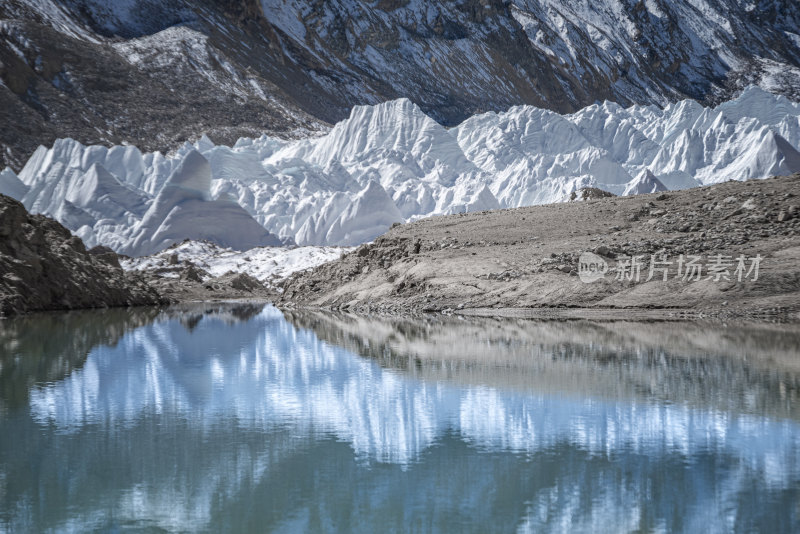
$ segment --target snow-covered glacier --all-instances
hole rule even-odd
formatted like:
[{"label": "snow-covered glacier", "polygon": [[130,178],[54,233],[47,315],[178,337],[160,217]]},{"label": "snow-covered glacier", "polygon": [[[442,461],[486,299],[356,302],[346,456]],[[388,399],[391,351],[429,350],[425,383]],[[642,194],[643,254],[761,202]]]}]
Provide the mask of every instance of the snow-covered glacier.
[{"label": "snow-covered glacier", "polygon": [[22,200],[28,209],[55,217],[91,245],[104,244],[129,255],[149,254],[184,238],[207,239],[235,249],[293,242],[303,245],[354,245],[374,239],[394,223],[435,215],[555,202],[584,187],[596,187],[621,195],[691,187],[730,180],[754,179],[800,171],[800,104],[752,87],[734,100],[709,109],[689,99],[660,109],[654,106],[622,107],[614,103],[595,104],[569,116],[525,105],[500,113],[480,114],[449,130],[437,123],[407,99],[353,108],[350,116],[322,136],[292,142],[268,137],[240,139],[233,147],[215,145],[206,136],[169,154],[143,153],[133,146],[84,146],[70,139],[58,140],[51,149],[39,147],[18,175],[7,169],[0,174],[0,191]]}]

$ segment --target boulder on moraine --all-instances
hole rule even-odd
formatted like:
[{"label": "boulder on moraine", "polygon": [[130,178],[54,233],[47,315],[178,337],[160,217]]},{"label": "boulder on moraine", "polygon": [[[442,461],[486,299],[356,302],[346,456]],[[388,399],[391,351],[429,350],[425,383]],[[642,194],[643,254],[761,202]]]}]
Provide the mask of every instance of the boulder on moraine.
[{"label": "boulder on moraine", "polygon": [[143,305],[165,303],[159,294],[137,275],[126,273],[120,268],[115,254],[108,249],[87,251],[82,241],[59,223],[45,216],[29,214],[21,203],[0,193],[0,317],[32,311]]}]

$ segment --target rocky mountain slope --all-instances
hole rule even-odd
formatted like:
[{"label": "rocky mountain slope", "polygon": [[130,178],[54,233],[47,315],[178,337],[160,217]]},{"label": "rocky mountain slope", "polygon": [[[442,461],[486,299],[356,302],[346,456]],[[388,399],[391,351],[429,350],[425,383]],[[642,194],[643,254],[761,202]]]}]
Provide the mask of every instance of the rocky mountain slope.
[{"label": "rocky mountain slope", "polygon": [[165,150],[206,131],[217,143],[233,143],[236,138],[266,131],[286,137],[304,136],[346,117],[352,106],[408,97],[435,120],[450,126],[480,112],[524,103],[562,112],[573,111],[600,100],[663,105],[687,96],[709,104],[721,102],[749,83],[796,97],[800,86],[800,7],[792,0],[566,0],[459,0],[455,2],[423,2],[419,0],[335,1],[275,0],[122,0],[111,3],[94,0],[8,0],[0,4],[0,118],[0,166],[9,165],[18,171],[38,144],[69,136],[84,143],[133,144],[147,150]]},{"label": "rocky mountain slope", "polygon": [[[595,314],[624,309],[629,317],[636,310],[657,309],[660,317],[685,313],[696,315],[710,313],[723,316],[780,315],[797,318],[800,311],[800,201],[797,192],[800,173],[789,177],[726,183],[669,193],[599,199],[516,209],[430,218],[395,227],[380,238],[335,261],[287,279],[280,305],[391,312],[479,310],[505,308],[560,309],[581,308]],[[591,251],[601,276],[588,280],[579,276],[581,255]],[[694,256],[697,267],[689,273],[688,263]]]},{"label": "rocky mountain slope", "polygon": [[0,190],[18,196],[30,210],[54,216],[91,246],[103,244],[128,255],[150,254],[184,238],[207,239],[239,250],[278,243],[276,237],[303,245],[359,245],[384,233],[393,224],[435,215],[525,206],[577,198],[577,191],[595,187],[618,195],[680,189],[729,180],[757,179],[800,171],[800,104],[753,87],[734,100],[710,109],[688,100],[661,109],[636,105],[626,109],[612,103],[591,106],[567,116],[532,106],[518,106],[502,113],[484,113],[447,130],[407,99],[356,108],[326,135],[292,142],[266,137],[239,140],[233,147],[216,145],[207,138],[183,146],[173,154],[143,153],[133,146],[85,146],[73,140],[58,140],[51,149],[40,147],[17,176],[9,169],[0,175]]},{"label": "rocky mountain slope", "polygon": [[116,255],[113,251],[101,247],[87,251],[82,242],[57,222],[42,215],[29,215],[23,205],[9,197],[0,194],[0,299],[0,315],[10,315],[29,311],[160,304],[165,301],[137,275],[123,272]]}]

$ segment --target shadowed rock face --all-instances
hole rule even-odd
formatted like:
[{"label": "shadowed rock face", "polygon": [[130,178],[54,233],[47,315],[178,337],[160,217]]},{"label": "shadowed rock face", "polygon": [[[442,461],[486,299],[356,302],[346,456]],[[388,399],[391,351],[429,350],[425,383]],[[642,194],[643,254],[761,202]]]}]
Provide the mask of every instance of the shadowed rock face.
[{"label": "shadowed rock face", "polygon": [[110,3],[97,0],[10,0],[0,5],[0,18],[9,21],[0,32],[0,120],[9,127],[0,132],[1,162],[17,169],[39,143],[50,144],[57,137],[71,136],[85,143],[131,143],[148,150],[164,149],[207,131],[217,142],[232,143],[239,136],[268,132],[291,136],[317,130],[346,117],[352,107],[408,96],[436,120],[452,125],[479,111],[501,110],[517,104],[531,104],[563,112],[606,99],[621,103],[662,104],[687,96],[712,104],[753,83],[796,97],[800,83],[800,47],[795,37],[800,13],[794,0],[760,1],[749,11],[737,0],[721,0],[695,8],[696,2],[652,1],[462,0],[458,2],[382,1],[377,2],[245,0],[238,1],[132,0]]},{"label": "shadowed rock face", "polygon": [[45,216],[28,214],[22,204],[8,197],[0,195],[0,303],[0,315],[10,315],[31,311],[159,304],[163,301],[157,292],[135,275],[124,273],[114,253],[109,250],[87,251],[82,242],[59,223]]}]

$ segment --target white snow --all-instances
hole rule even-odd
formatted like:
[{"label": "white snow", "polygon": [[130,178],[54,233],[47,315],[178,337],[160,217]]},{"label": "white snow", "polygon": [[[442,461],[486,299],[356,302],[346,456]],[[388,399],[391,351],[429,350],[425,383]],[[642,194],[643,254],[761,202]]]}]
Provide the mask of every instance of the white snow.
[{"label": "white snow", "polygon": [[131,255],[152,254],[182,239],[206,239],[221,245],[243,250],[259,246],[279,246],[284,244],[255,221],[236,201],[226,195],[215,200],[210,199],[211,171],[208,161],[196,150],[190,150],[172,174],[144,215],[140,223],[136,225],[128,243],[118,246],[121,252]]},{"label": "white snow", "polygon": [[323,136],[288,142],[267,137],[240,140],[232,147],[214,145],[208,138],[184,146],[171,155],[143,154],[134,147],[86,147],[72,140],[58,140],[50,150],[40,146],[18,177],[29,191],[22,200],[29,209],[53,215],[92,245],[102,243],[129,254],[149,254],[183,238],[208,239],[240,250],[260,245],[256,221],[273,235],[303,245],[355,245],[377,238],[395,222],[434,215],[556,202],[583,187],[599,187],[615,194],[683,188],[732,180],[754,179],[800,171],[800,104],[753,87],[734,100],[710,109],[688,99],[660,109],[653,106],[624,108],[614,103],[595,104],[568,116],[524,105],[503,112],[477,115],[448,131],[406,99],[354,108],[349,117]]}]

